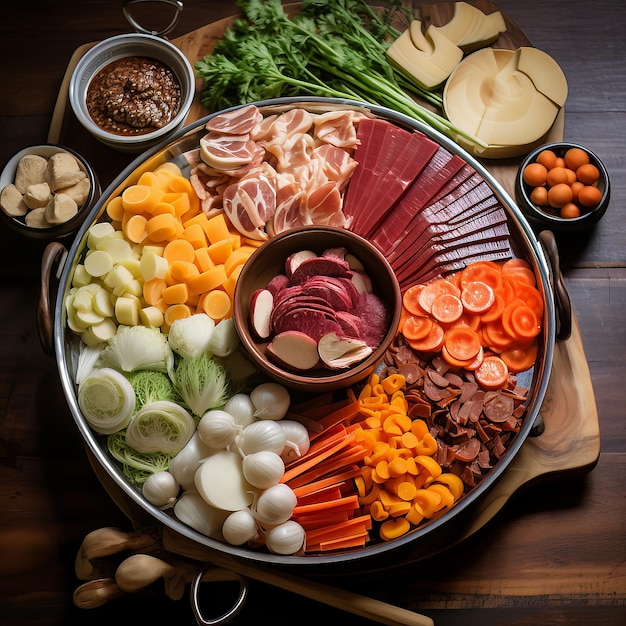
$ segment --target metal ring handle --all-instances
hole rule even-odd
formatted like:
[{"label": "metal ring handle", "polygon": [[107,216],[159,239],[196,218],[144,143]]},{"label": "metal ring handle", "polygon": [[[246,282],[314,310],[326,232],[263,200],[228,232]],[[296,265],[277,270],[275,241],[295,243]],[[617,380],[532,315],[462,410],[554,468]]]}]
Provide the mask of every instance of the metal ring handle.
[{"label": "metal ring handle", "polygon": [[199,601],[199,591],[202,580],[207,570],[204,569],[197,573],[192,582],[190,590],[191,607],[198,626],[220,626],[227,623],[239,613],[243,606],[248,594],[248,583],[247,578],[234,572],[233,573],[239,582],[239,596],[231,608],[225,614],[213,619],[206,619],[202,614]]},{"label": "metal ring handle", "polygon": [[556,305],[556,318],[557,326],[556,339],[560,341],[566,340],[570,337],[572,328],[572,307],[570,298],[560,269],[559,254],[555,238],[553,232],[549,230],[544,230],[539,233],[538,237],[548,257],[551,269],[553,286]]},{"label": "metal ring handle", "polygon": [[52,356],[54,352],[53,343],[53,317],[51,307],[51,287],[52,279],[57,278],[60,270],[67,256],[67,250],[65,246],[58,242],[52,242],[47,245],[44,251],[42,258],[41,269],[41,279],[39,300],[36,315],[37,327],[40,343],[44,351],[47,355]]},{"label": "metal ring handle", "polygon": [[[177,23],[184,7],[182,0],[124,0],[122,8],[124,15],[127,20],[135,30],[141,33],[146,34],[161,36],[165,35],[173,30]],[[161,2],[172,6],[175,10],[172,20],[164,29],[157,31],[147,29],[138,22],[132,14],[132,5],[138,4],[144,2]]]}]

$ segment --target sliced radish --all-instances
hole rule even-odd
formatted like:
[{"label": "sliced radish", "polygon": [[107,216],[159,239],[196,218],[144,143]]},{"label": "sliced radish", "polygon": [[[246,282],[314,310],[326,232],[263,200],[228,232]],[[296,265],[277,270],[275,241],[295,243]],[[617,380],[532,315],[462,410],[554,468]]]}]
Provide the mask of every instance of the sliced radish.
[{"label": "sliced radish", "polygon": [[320,357],[326,366],[332,369],[340,369],[348,367],[361,361],[372,353],[372,349],[363,340],[344,337],[340,337],[335,333],[327,333],[321,337],[318,343],[318,352]]},{"label": "sliced radish", "polygon": [[297,370],[304,371],[312,369],[317,366],[319,361],[318,346],[316,341],[308,335],[301,331],[289,330],[276,335],[266,347],[266,354],[276,362],[284,366]]},{"label": "sliced radish", "polygon": [[345,247],[336,247],[334,248],[329,248],[323,251],[322,256],[335,256],[347,260],[346,255],[349,253]]},{"label": "sliced radish", "polygon": [[364,272],[365,269],[363,263],[352,253],[348,252],[345,256],[345,259],[348,263],[351,270],[356,271]]},{"label": "sliced radish", "polygon": [[373,291],[373,287],[371,279],[367,274],[361,271],[355,270],[352,275],[351,280],[360,294],[365,293],[370,293]]},{"label": "sliced radish", "polygon": [[300,264],[303,260],[319,256],[314,251],[308,250],[302,250],[292,254],[287,258],[285,268],[286,273],[289,278]]},{"label": "sliced radish", "polygon": [[267,289],[257,289],[252,295],[250,303],[250,320],[252,329],[259,339],[265,339],[269,338],[271,331],[270,321],[273,308],[274,300],[272,293]]},{"label": "sliced radish", "polygon": [[201,464],[194,477],[195,486],[198,492],[205,501],[212,506],[227,511],[234,511],[242,509],[248,506],[252,503],[257,490],[246,481],[243,475],[241,455],[228,451],[223,451],[210,456]]}]

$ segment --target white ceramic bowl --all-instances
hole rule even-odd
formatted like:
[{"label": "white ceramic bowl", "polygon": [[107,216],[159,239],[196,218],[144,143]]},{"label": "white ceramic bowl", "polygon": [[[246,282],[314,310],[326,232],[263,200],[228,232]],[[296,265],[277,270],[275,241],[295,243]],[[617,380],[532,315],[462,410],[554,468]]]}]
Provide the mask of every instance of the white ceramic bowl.
[{"label": "white ceramic bowl", "polygon": [[78,208],[78,212],[70,219],[62,223],[43,228],[32,227],[27,224],[24,216],[17,216],[7,215],[4,210],[0,210],[0,217],[5,224],[14,231],[30,238],[44,240],[54,240],[74,235],[89,214],[91,209],[101,196],[101,189],[97,176],[88,162],[80,155],[71,149],[63,146],[52,144],[43,144],[24,148],[15,154],[6,164],[0,175],[0,191],[10,184],[14,183],[19,162],[26,155],[37,155],[47,159],[59,152],[66,152],[72,154],[77,161],[81,170],[85,172],[90,183],[87,198]]},{"label": "white ceramic bowl", "polygon": [[[182,51],[164,38],[153,35],[137,33],[114,36],[101,41],[89,50],[79,61],[72,75],[69,88],[69,98],[72,109],[81,125],[97,139],[110,147],[123,152],[139,152],[158,144],[184,125],[195,95],[195,74],[191,64]],[[176,76],[181,88],[181,99],[179,111],[170,122],[162,127],[147,133],[126,136],[107,131],[98,125],[91,116],[87,107],[87,93],[92,80],[102,69],[114,62],[127,57],[142,57],[156,59],[170,68]]]}]

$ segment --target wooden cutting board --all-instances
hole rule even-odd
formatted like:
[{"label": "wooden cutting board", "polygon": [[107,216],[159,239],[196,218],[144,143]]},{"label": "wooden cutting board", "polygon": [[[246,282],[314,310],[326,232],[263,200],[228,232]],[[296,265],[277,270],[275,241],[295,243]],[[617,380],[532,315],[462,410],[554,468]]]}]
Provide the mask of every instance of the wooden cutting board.
[{"label": "wooden cutting board", "polygon": [[[84,130],[75,117],[69,104],[68,93],[72,73],[79,60],[96,42],[82,44],[74,53],[67,66],[53,113],[47,139],[49,143],[56,143],[68,146],[87,157],[98,174],[103,190],[137,155],[124,155],[102,145]],[[215,43],[232,23],[234,16],[203,26],[171,41],[184,53],[192,64],[211,52]],[[483,160],[485,165],[509,194],[514,198],[514,180],[520,159]],[[454,9],[453,1],[419,6],[419,13],[425,26],[431,23],[438,25],[446,23],[452,16]],[[494,44],[494,47],[513,49],[532,44],[513,20],[503,13],[507,29]],[[211,113],[201,104],[199,95],[202,83],[198,78],[195,98],[186,122],[191,123]],[[545,141],[557,141],[563,138],[564,116],[560,114]],[[497,5],[489,0],[469,0],[486,14],[498,10]],[[292,14],[298,11],[299,3],[286,4],[287,11]],[[413,2],[414,7],[417,13],[419,3]]]},{"label": "wooden cutting board", "polygon": [[[507,470],[488,493],[466,529],[463,538],[467,538],[493,517],[516,491],[534,481],[570,472],[587,472],[596,465],[600,452],[600,432],[594,393],[578,323],[573,315],[571,336],[566,340],[557,342],[548,388],[540,412],[545,424],[545,430],[540,436],[527,439]],[[80,127],[69,106],[67,94],[72,72],[79,59],[94,43],[88,43],[78,48],[69,62],[52,119],[48,139],[49,143],[59,143],[73,147],[89,159],[101,178],[103,188],[135,157],[117,153],[96,141]],[[215,42],[232,22],[232,17],[199,28],[173,40],[192,62],[211,52]],[[137,528],[151,524],[148,515],[118,487],[93,458],[95,471],[112,498]],[[509,194],[513,195],[513,183],[519,159],[485,161],[485,165]],[[512,49],[531,44],[521,30],[508,16],[504,15],[507,30],[493,46]],[[444,24],[452,15],[453,2],[421,6],[420,10],[424,23]],[[208,114],[197,94],[189,116],[190,123]],[[547,140],[562,140],[564,119],[560,114]],[[488,13],[498,9],[490,0],[472,0],[473,5]],[[203,546],[195,544],[186,547],[194,558],[202,557]],[[294,4],[290,10],[297,10],[298,5]]]}]

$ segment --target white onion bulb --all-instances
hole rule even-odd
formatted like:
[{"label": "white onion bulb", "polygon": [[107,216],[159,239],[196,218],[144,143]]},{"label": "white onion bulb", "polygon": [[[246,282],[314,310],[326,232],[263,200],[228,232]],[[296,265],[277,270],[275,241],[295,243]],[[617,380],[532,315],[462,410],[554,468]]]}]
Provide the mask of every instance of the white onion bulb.
[{"label": "white onion bulb", "polygon": [[254,414],[258,419],[267,420],[279,420],[285,417],[290,405],[290,395],[288,390],[282,385],[278,383],[269,382],[263,383],[254,388],[250,394],[250,398],[255,408]]},{"label": "white onion bulb", "polygon": [[235,423],[234,417],[224,410],[214,409],[206,412],[200,420],[197,426],[197,432],[202,442],[206,445],[213,448],[225,448],[233,442],[240,429]]},{"label": "white onion bulb", "polygon": [[310,444],[309,432],[305,426],[299,422],[292,420],[280,420],[279,423],[285,432],[286,439],[286,443],[285,447],[281,453],[281,456],[285,462],[294,460],[304,455],[309,450]]},{"label": "white onion bulb", "polygon": [[232,545],[242,545],[248,542],[257,539],[259,535],[257,523],[249,509],[241,509],[230,514],[226,519],[222,527],[222,534],[226,542]]},{"label": "white onion bulb", "polygon": [[250,484],[259,489],[266,489],[278,483],[283,475],[285,468],[284,463],[280,456],[274,452],[264,450],[245,456],[242,462],[242,469],[244,477]]},{"label": "white onion bulb", "polygon": [[237,440],[237,443],[242,453],[246,455],[265,450],[275,452],[277,455],[281,453],[286,443],[286,437],[285,432],[278,422],[270,420],[260,420],[254,422],[243,429]]},{"label": "white onion bulb", "polygon": [[216,451],[214,449],[201,442],[197,430],[183,449],[170,460],[169,470],[183,489],[187,490],[194,487],[194,482],[195,474],[201,462]]},{"label": "white onion bulb", "polygon": [[142,492],[147,501],[158,507],[165,507],[174,503],[180,490],[180,486],[173,475],[168,471],[164,470],[152,474],[147,478],[142,487]]},{"label": "white onion bulb", "polygon": [[269,530],[266,534],[266,546],[272,553],[283,555],[292,555],[297,553],[303,546],[305,539],[305,532],[302,526],[293,520],[289,520]]},{"label": "white onion bulb", "polygon": [[179,498],[174,506],[174,513],[179,520],[199,532],[207,536],[218,539],[222,538],[221,530],[224,522],[229,512],[217,508],[210,505],[196,492],[187,491]]},{"label": "white onion bulb", "polygon": [[257,499],[254,513],[256,518],[263,524],[274,526],[282,523],[288,520],[293,514],[293,510],[297,503],[297,498],[292,489],[287,485],[283,483],[279,483],[261,492]]},{"label": "white onion bulb", "polygon": [[224,410],[232,415],[236,423],[242,427],[245,427],[255,421],[254,410],[255,410],[249,395],[244,393],[237,393],[230,397],[224,406]]}]

